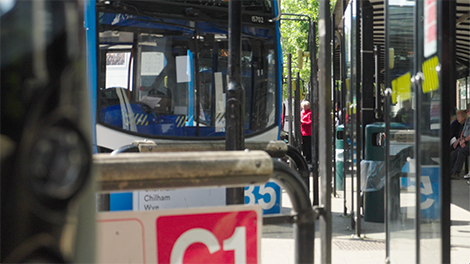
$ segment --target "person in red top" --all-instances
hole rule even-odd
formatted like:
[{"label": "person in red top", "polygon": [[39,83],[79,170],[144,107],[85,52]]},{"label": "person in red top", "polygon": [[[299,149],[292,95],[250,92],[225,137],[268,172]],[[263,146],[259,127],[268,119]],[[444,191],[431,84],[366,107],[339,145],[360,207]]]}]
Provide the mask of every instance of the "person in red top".
[{"label": "person in red top", "polygon": [[305,100],[301,102],[302,111],[301,114],[301,123],[302,145],[302,152],[308,163],[311,163],[311,130],[311,122],[312,124],[311,116],[310,103]]}]

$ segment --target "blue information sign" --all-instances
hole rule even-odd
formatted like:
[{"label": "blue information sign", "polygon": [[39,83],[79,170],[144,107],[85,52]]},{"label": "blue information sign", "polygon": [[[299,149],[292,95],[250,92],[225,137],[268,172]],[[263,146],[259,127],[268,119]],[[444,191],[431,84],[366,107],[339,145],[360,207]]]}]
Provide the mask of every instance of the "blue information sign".
[{"label": "blue information sign", "polygon": [[263,214],[276,214],[280,213],[281,201],[281,188],[275,182],[269,182],[264,185],[252,185],[245,187],[245,204],[252,205],[256,204],[260,204],[263,210]]}]

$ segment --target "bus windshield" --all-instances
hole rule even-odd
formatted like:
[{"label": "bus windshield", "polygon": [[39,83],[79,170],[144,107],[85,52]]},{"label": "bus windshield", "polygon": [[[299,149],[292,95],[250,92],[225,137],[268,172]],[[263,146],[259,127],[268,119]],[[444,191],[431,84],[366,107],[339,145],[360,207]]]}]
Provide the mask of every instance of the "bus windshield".
[{"label": "bus windshield", "polygon": [[[226,23],[207,22],[200,18],[198,20],[167,18],[125,13],[100,11],[98,15],[99,29],[98,90],[98,123],[113,129],[152,138],[180,137],[191,138],[212,138],[225,136],[225,95],[228,79],[228,29]],[[245,105],[244,128],[247,136],[262,132],[276,125],[277,76],[276,65],[276,35],[274,26],[242,26],[241,82],[245,92]]]}]

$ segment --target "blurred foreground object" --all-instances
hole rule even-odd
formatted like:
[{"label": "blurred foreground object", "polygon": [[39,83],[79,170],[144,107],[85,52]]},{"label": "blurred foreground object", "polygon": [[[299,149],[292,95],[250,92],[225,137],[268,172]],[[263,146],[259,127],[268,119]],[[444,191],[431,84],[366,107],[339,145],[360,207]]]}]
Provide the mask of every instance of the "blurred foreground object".
[{"label": "blurred foreground object", "polygon": [[1,263],[33,263],[94,262],[94,192],[89,179],[91,162],[90,126],[85,74],[83,14],[83,1],[50,1],[40,0],[30,1],[2,0],[0,4],[1,24],[1,141]]}]

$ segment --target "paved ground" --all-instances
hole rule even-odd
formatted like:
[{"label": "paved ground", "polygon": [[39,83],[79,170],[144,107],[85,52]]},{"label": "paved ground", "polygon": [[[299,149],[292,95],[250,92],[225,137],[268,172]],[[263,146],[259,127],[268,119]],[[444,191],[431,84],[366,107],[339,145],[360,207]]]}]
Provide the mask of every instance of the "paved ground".
[{"label": "paved ground", "polygon": [[[343,192],[338,192],[338,197],[332,197],[332,214],[333,228],[332,251],[332,264],[349,263],[374,264],[385,263],[385,225],[381,223],[368,222],[362,221],[361,235],[359,239],[355,234],[355,230],[351,229],[351,218],[343,215]],[[470,264],[470,186],[463,180],[456,180],[452,182],[451,231],[451,264]],[[284,225],[263,226],[262,250],[261,259],[263,264],[281,263],[285,264],[294,263],[294,242],[292,225]],[[417,263],[414,259],[414,230],[401,227],[399,232],[395,232],[391,248],[397,250],[392,263]],[[440,247],[439,240],[431,236],[438,231],[438,224],[429,223],[421,225],[422,238],[421,243],[421,263],[440,263],[439,251],[435,249]],[[316,224],[315,255],[315,263],[321,263],[319,224],[317,219]],[[289,213],[292,207],[287,194],[283,193],[282,213]],[[350,199],[350,194],[346,193],[346,197]],[[348,200],[347,205],[350,209]]]}]

